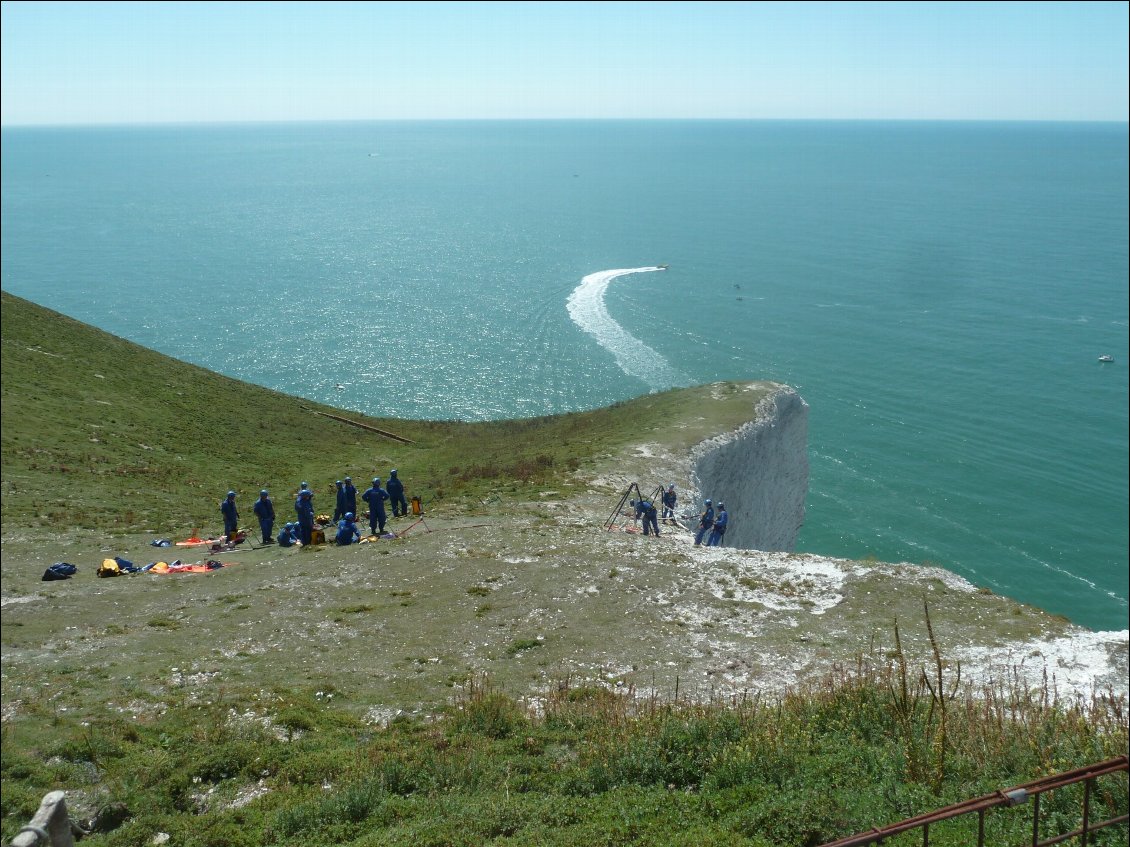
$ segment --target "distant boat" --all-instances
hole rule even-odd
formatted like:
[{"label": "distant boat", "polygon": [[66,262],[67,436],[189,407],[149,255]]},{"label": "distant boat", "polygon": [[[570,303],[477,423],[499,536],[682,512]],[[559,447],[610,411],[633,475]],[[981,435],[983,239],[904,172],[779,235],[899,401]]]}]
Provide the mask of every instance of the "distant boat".
[{"label": "distant boat", "polygon": [[1113,356],[1108,354],[1103,354],[1098,357],[1098,361],[1106,363],[1114,362]]},{"label": "distant boat", "polygon": [[660,264],[656,267],[663,270],[667,270],[670,266],[666,264]]}]

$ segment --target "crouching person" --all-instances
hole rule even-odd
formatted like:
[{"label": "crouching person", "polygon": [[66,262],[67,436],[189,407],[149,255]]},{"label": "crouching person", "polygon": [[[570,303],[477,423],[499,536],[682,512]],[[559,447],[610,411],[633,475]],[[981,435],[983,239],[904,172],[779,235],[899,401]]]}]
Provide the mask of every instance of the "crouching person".
[{"label": "crouching person", "polygon": [[336,539],[336,544],[340,546],[345,546],[355,543],[359,543],[361,539],[361,534],[354,521],[354,516],[352,512],[347,512],[342,520],[338,523]]},{"label": "crouching person", "polygon": [[276,538],[277,544],[281,547],[288,547],[293,546],[298,542],[298,538],[295,526],[292,522],[287,522]]},{"label": "crouching person", "polygon": [[654,504],[648,500],[642,500],[635,503],[635,515],[637,520],[642,519],[644,536],[649,535],[649,531],[657,537],[659,536],[659,531],[657,517],[657,510]]}]

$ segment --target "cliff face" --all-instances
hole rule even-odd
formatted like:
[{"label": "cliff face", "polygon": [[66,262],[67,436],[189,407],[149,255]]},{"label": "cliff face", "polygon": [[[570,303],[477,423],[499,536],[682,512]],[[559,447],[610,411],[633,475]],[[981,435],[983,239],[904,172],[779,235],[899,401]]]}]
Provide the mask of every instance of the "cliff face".
[{"label": "cliff face", "polygon": [[724,501],[729,513],[729,524],[724,544],[730,547],[768,551],[793,551],[804,520],[804,508],[808,485],[807,434],[808,406],[792,388],[782,387],[757,405],[757,418],[737,430],[702,442],[692,452],[692,483],[699,493],[699,507],[703,498],[711,498],[715,505]]}]

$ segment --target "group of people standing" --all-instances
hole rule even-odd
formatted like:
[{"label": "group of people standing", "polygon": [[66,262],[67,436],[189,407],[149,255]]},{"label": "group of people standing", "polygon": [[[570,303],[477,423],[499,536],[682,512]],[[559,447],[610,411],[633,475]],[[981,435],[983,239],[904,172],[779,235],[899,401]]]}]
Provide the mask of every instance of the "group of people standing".
[{"label": "group of people standing", "polygon": [[[267,489],[261,490],[253,508],[260,525],[263,544],[276,544],[286,547],[296,544],[311,544],[315,523],[314,496],[307,482],[302,482],[294,503],[297,520],[286,524],[276,537],[273,533],[276,516],[274,506]],[[361,500],[369,504],[369,523],[372,536],[383,534],[388,519],[385,502],[390,500],[394,518],[409,513],[403,482],[399,479],[397,470],[392,469],[386,487],[378,476],[373,478],[371,487],[361,495]],[[347,475],[343,480],[336,481],[336,503],[332,520],[337,526],[337,544],[347,544],[361,540],[361,534],[355,523],[357,512],[357,489]],[[230,490],[219,508],[224,520],[224,533],[230,542],[236,539],[239,518],[235,500],[236,492]]]},{"label": "group of people standing", "polygon": [[711,499],[705,499],[704,504],[704,510],[700,515],[698,528],[695,535],[694,546],[701,546],[705,537],[707,546],[720,546],[724,537],[728,523],[728,513],[723,502],[719,501],[717,513],[715,511]]},{"label": "group of people standing", "polygon": [[[705,499],[704,510],[699,517],[699,522],[695,535],[694,546],[702,546],[705,538],[706,546],[721,546],[728,523],[728,513],[720,500],[716,513],[711,499]],[[629,502],[635,509],[635,519],[642,522],[643,534],[659,536],[659,522],[658,511],[654,503],[646,499]],[[663,492],[661,500],[663,508],[662,519],[664,523],[676,524],[675,507],[677,503],[677,495],[673,483]]]}]

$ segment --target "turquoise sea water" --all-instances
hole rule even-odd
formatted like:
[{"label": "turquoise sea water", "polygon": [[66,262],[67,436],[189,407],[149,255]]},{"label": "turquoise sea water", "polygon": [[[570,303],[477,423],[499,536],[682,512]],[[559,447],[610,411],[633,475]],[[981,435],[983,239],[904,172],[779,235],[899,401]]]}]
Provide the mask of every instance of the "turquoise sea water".
[{"label": "turquoise sea water", "polygon": [[[1126,629],[1128,608],[1128,138],[1126,125],[819,122],[396,122],[384,123],[2,130],[2,288],[170,355],[272,388],[383,416],[474,419],[536,415],[592,407],[665,387],[724,379],[774,379],[794,385],[810,405],[811,485],[800,549],[824,554],[940,564],[983,586],[1097,629]],[[601,272],[661,265],[670,269],[615,277]]]}]

